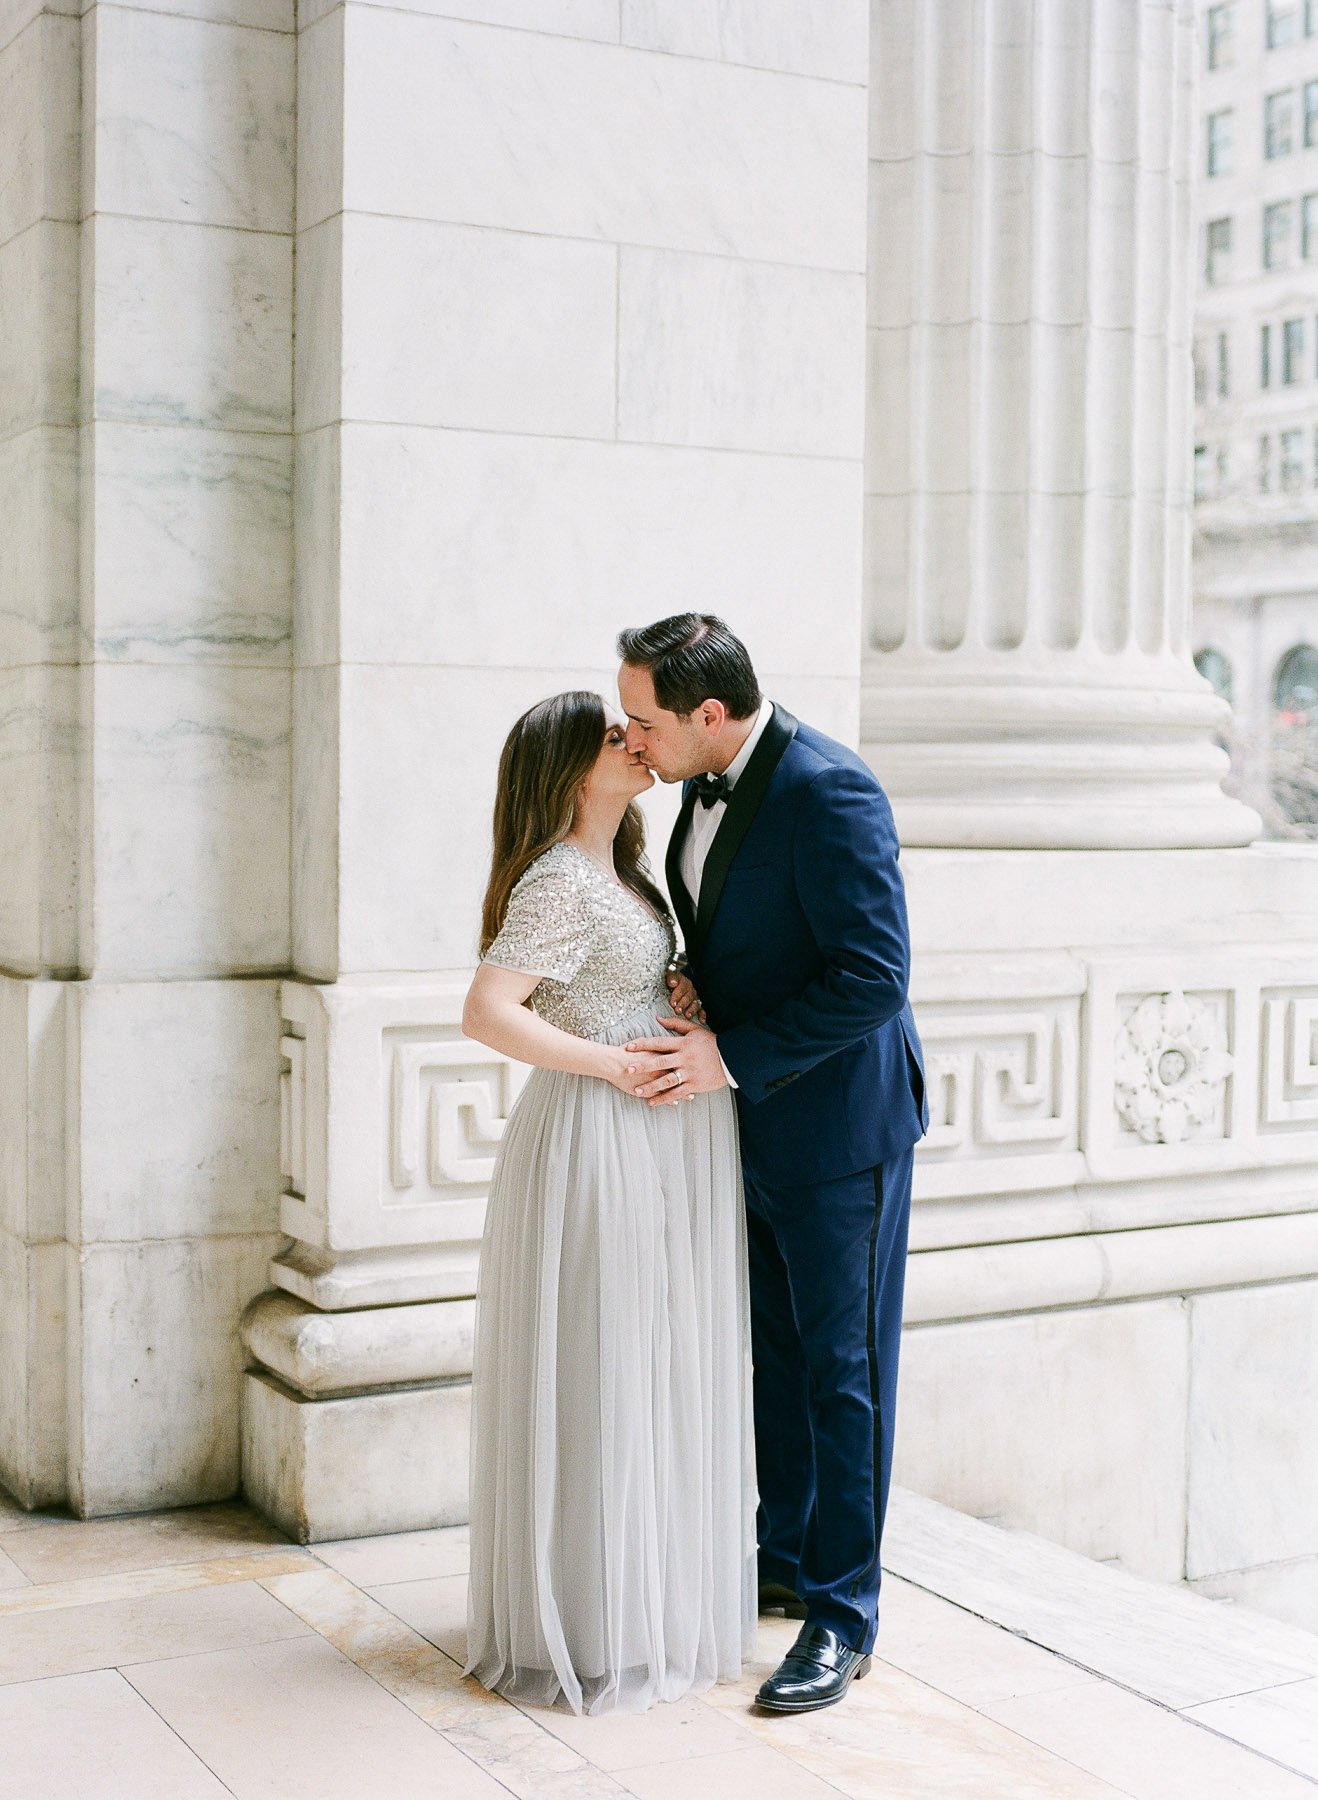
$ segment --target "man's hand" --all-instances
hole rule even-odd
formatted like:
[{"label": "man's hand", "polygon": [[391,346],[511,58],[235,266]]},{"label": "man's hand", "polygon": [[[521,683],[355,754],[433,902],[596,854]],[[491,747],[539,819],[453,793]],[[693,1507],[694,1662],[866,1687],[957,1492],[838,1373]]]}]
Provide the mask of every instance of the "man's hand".
[{"label": "man's hand", "polygon": [[634,1040],[625,1047],[627,1052],[654,1055],[663,1072],[634,1090],[651,1105],[680,1104],[680,1100],[728,1086],[715,1035],[706,1026],[681,1018],[665,1018],[661,1022],[664,1029],[682,1040],[674,1047],[671,1039],[657,1038]]}]

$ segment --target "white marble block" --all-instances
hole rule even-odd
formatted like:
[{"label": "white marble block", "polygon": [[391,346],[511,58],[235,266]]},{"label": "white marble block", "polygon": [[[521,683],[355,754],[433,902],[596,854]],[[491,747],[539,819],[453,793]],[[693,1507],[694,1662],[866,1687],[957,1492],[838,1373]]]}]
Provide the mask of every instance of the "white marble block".
[{"label": "white marble block", "polygon": [[279,986],[274,981],[95,981],[78,983],[70,1069],[75,1081],[78,1187],[71,1200],[68,1223],[71,1236],[88,1243],[251,1236],[264,1239],[277,1229],[279,1125]]},{"label": "white marble block", "polygon": [[902,1346],[893,1479],[958,1509],[1037,1533],[1097,1559],[1115,1558],[1135,1572],[1173,1581],[1182,1575],[1185,1531],[1186,1417],[1189,1331],[1185,1304],[1177,1298],[906,1329]]},{"label": "white marble block", "polygon": [[0,1484],[29,1508],[63,1501],[67,1491],[65,1359],[64,1355],[66,1256],[63,1243],[26,1243],[0,1228]]},{"label": "white marble block", "polygon": [[1195,1296],[1190,1309],[1189,1467],[1187,1573],[1192,1578],[1318,1555],[1318,1442],[1314,1427],[1318,1412],[1318,1280]]},{"label": "white marble block", "polygon": [[192,662],[286,666],[292,650],[292,439],[288,435],[102,422],[84,432],[88,618],[83,622],[99,659],[107,661]]},{"label": "white marble block", "polygon": [[84,1517],[228,1498],[237,1491],[240,1478],[239,1414],[242,1359],[238,1325],[245,1306],[265,1284],[269,1257],[279,1241],[275,1234],[90,1244],[69,1252],[70,1504]]},{"label": "white marble block", "polygon": [[245,1496],[296,1541],[305,1543],[461,1524],[468,1516],[467,1448],[470,1425],[470,1384],[465,1382],[324,1400],[303,1400],[265,1374],[248,1372],[243,1381],[243,1479]]},{"label": "white marble block", "polygon": [[281,969],[288,960],[289,676],[286,670],[203,665],[102,664],[95,672],[93,837],[95,846],[94,937],[98,970],[108,975],[207,976]]},{"label": "white marble block", "polygon": [[86,26],[84,78],[93,126],[84,163],[84,189],[88,209],[152,219],[190,221],[270,232],[291,232],[293,215],[294,39],[286,33],[103,3],[96,6]]}]

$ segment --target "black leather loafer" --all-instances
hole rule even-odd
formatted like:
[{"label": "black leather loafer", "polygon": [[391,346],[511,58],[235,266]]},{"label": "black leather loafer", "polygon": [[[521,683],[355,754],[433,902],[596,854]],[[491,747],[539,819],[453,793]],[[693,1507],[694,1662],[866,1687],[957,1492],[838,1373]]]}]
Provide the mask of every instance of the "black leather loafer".
[{"label": "black leather loafer", "polygon": [[774,1712],[802,1712],[821,1708],[842,1700],[853,1679],[863,1678],[869,1671],[872,1658],[851,1648],[826,1626],[805,1626],[785,1659],[757,1692],[757,1705]]},{"label": "black leather loafer", "polygon": [[758,1608],[760,1613],[782,1611],[786,1618],[805,1619],[806,1608],[793,1589],[779,1582],[760,1580],[758,1592]]}]

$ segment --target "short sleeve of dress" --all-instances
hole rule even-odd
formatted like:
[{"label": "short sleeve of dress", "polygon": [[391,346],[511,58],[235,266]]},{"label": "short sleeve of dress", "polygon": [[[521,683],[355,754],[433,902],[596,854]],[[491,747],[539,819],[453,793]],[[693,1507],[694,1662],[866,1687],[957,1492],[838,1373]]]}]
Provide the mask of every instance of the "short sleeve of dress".
[{"label": "short sleeve of dress", "polygon": [[551,850],[529,867],[512,891],[503,925],[481,960],[503,968],[567,983],[577,974],[590,949],[591,923],[584,895],[572,867],[558,860]]}]

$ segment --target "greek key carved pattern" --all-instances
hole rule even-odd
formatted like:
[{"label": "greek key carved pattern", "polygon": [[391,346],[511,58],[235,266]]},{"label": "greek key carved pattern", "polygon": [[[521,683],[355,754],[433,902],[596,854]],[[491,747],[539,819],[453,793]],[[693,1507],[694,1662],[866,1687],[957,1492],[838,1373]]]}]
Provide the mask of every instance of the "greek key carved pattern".
[{"label": "greek key carved pattern", "polygon": [[1261,1130],[1283,1130],[1299,1126],[1310,1127],[1318,1123],[1318,989],[1264,990],[1261,996],[1260,1040],[1261,1064],[1259,1123]]},{"label": "greek key carved pattern", "polygon": [[279,1042],[284,1065],[280,1072],[280,1168],[287,1184],[287,1191],[300,1197],[306,1194],[306,1090],[307,1076],[305,1039],[285,1034]]},{"label": "greek key carved pattern", "polygon": [[1077,1127],[1077,1035],[1074,1009],[1038,1009],[1028,1012],[922,1014],[930,1108],[930,1127],[921,1155],[1043,1152],[1075,1146]]},{"label": "greek key carved pattern", "polygon": [[430,1189],[436,1198],[444,1198],[445,1191],[489,1182],[509,1111],[528,1071],[493,1055],[483,1060],[478,1047],[457,1038],[437,1041],[396,1040],[389,1061],[388,1121],[389,1171],[393,1187],[415,1202],[417,1188]]}]

